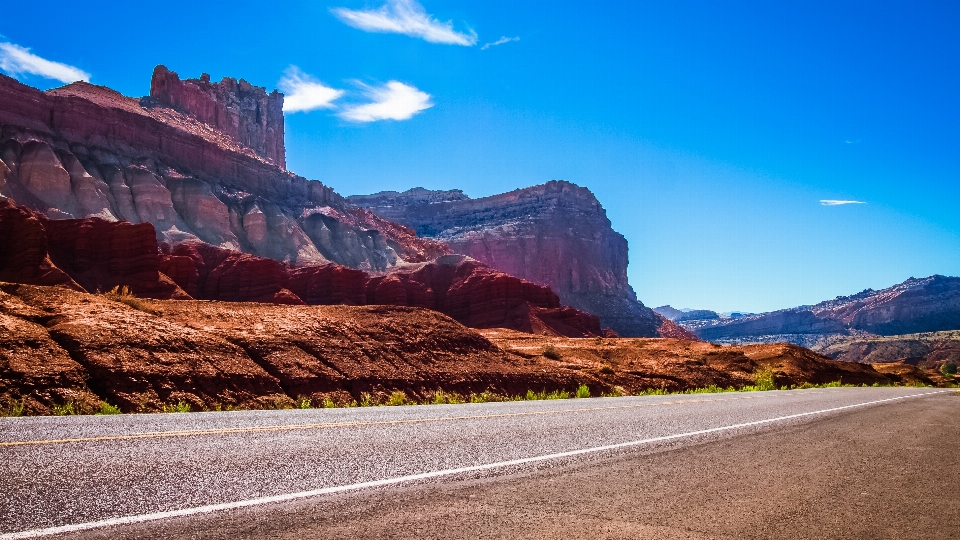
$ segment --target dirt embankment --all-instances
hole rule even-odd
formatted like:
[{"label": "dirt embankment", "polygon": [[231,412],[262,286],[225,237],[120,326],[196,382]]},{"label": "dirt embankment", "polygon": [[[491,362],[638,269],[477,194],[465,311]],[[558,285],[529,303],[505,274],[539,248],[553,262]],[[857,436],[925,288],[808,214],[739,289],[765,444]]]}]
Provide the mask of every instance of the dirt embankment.
[{"label": "dirt embankment", "polygon": [[506,330],[475,331],[438,312],[420,308],[393,306],[310,306],[186,300],[153,300],[86,293],[63,288],[0,283],[0,405],[21,404],[26,414],[44,414],[69,402],[78,410],[92,412],[104,402],[117,406],[124,412],[155,411],[176,403],[189,404],[191,409],[288,407],[308,398],[315,405],[327,399],[342,405],[371,393],[378,400],[399,389],[412,399],[427,400],[438,390],[468,394],[490,391],[506,396],[533,391],[572,390],[585,383],[595,396],[619,387],[630,393],[652,388],[679,390],[708,386],[737,387],[753,384],[759,368],[770,368],[778,386],[841,381],[854,384],[931,382],[921,376],[875,369],[869,365],[835,361],[796,346],[782,344],[729,347],[675,339],[633,338],[553,338]]},{"label": "dirt embankment", "polygon": [[652,388],[678,391],[715,385],[719,387],[740,387],[754,384],[758,369],[772,370],[776,386],[799,386],[805,383],[822,384],[839,381],[845,384],[908,384],[912,382],[933,383],[920,373],[912,379],[880,372],[869,365],[835,361],[807,349],[789,344],[725,346],[695,341],[650,338],[588,339],[554,338],[498,329],[479,331],[486,337],[509,353],[536,360],[547,369],[575,370],[594,378],[604,386],[618,386],[630,393]]},{"label": "dirt embankment", "polygon": [[120,301],[58,287],[44,287],[4,283],[0,287],[0,402],[23,401],[26,413],[47,414],[53,406],[73,401],[79,409],[90,410],[104,400],[126,412],[160,410],[166,404],[184,402],[194,410],[222,407],[258,408],[294,405],[294,400],[308,398],[317,403],[325,398],[341,403],[360,398],[364,392],[383,395],[397,389],[420,399],[439,389],[467,394],[487,390],[514,395],[530,389],[569,389],[589,380],[575,370],[544,370],[526,359],[504,353],[485,338],[441,313],[419,308],[387,306],[296,306],[249,303],[147,300],[130,297]]}]

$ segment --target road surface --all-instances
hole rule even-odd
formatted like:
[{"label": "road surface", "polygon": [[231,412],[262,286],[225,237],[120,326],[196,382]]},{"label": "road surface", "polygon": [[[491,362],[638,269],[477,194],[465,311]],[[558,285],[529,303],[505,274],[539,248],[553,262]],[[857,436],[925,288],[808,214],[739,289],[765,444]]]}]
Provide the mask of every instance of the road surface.
[{"label": "road surface", "polygon": [[0,419],[0,538],[20,538],[497,538],[579,536],[600,538],[958,538],[956,515],[960,499],[960,398],[955,391],[911,388],[839,388],[789,391],[373,408]]}]

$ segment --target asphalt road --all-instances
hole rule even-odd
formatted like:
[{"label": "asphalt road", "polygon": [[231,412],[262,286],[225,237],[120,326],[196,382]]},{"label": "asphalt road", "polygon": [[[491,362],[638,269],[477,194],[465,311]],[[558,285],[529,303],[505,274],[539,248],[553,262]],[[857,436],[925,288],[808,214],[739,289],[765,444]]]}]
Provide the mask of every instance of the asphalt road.
[{"label": "asphalt road", "polygon": [[748,393],[350,409],[0,419],[0,538],[60,537],[81,538],[495,538],[581,536],[608,538],[959,538],[956,510],[960,505],[960,397],[953,391],[907,388],[845,388]]}]

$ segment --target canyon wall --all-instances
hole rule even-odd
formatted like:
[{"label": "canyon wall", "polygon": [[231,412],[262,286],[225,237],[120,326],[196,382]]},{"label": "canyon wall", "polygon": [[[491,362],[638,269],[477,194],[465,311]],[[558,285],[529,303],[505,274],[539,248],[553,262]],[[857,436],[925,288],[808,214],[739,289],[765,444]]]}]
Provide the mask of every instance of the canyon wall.
[{"label": "canyon wall", "polygon": [[[346,198],[351,202],[371,210],[382,218],[409,226],[420,236],[442,241],[457,253],[469,256],[499,270],[549,287],[557,293],[564,304],[598,315],[603,325],[611,328],[623,336],[654,336],[667,335],[661,329],[667,322],[639,301],[627,280],[628,248],[626,239],[614,230],[600,203],[588,189],[563,181],[552,181],[545,184],[480,199],[470,199],[459,191],[432,191],[416,188],[403,193],[389,192]],[[677,327],[672,330],[685,333]]]},{"label": "canyon wall", "polygon": [[[334,263],[379,272],[410,262],[422,262],[450,252],[444,244],[416,237],[413,231],[350,204],[326,185],[291,174],[217,127],[198,118],[157,101],[127,98],[109,89],[80,82],[43,93],[0,74],[0,193],[54,219],[95,217],[154,225],[158,240],[171,244],[197,240],[221,247],[270,258],[296,266]],[[228,80],[216,87],[229,94],[233,85]],[[175,96],[170,82],[162,95]]]},{"label": "canyon wall", "polygon": [[446,314],[462,324],[476,328],[506,328],[533,333],[574,337],[596,337],[606,335],[596,316],[562,305],[555,293],[548,288],[511,276],[464,256],[447,255],[430,262],[409,265],[385,275],[371,276],[365,272],[333,264],[293,268],[278,261],[194,241],[158,245],[153,228],[149,223],[112,222],[99,218],[52,220],[8,200],[0,199],[0,233],[8,233],[0,237],[0,280],[33,285],[58,285],[80,291],[103,292],[126,286],[134,296],[161,299],[191,299],[300,305],[315,304],[390,305],[430,309]]}]

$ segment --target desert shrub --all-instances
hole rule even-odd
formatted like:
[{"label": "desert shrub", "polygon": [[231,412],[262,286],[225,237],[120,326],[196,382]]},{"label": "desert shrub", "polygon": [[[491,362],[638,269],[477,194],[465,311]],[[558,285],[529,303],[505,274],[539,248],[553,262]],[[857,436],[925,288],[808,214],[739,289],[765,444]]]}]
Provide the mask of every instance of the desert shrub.
[{"label": "desert shrub", "polygon": [[361,398],[359,404],[360,407],[366,407],[377,406],[378,404],[375,397],[368,393],[365,392],[361,394]]},{"label": "desert shrub", "polygon": [[157,314],[157,311],[151,307],[149,303],[135,296],[128,286],[115,286],[109,291],[103,294],[104,297],[110,300],[122,303],[140,311],[152,314]]},{"label": "desert shrub", "polygon": [[758,391],[767,391],[776,389],[773,370],[769,368],[758,368],[754,373],[755,382],[754,389]]},{"label": "desert shrub", "polygon": [[182,401],[179,401],[175,403],[164,403],[161,407],[161,411],[165,413],[186,413],[190,412],[191,408],[190,404]]},{"label": "desert shrub", "polygon": [[121,411],[119,407],[112,405],[105,401],[101,402],[99,411],[94,414],[99,415],[110,415],[121,414]]},{"label": "desert shrub", "polygon": [[58,416],[64,416],[77,415],[81,414],[79,405],[72,401],[68,401],[61,405],[54,405],[52,409],[53,415]]},{"label": "desert shrub", "polygon": [[563,357],[559,350],[552,345],[547,345],[543,352],[543,356],[549,359],[555,360],[559,360]]},{"label": "desert shrub", "polygon": [[322,408],[337,408],[337,404],[329,397],[324,397],[324,398],[321,405]]},{"label": "desert shrub", "polygon": [[613,368],[608,365],[604,365],[599,368],[599,372],[604,374],[613,375],[615,372]]},{"label": "desert shrub", "polygon": [[18,417],[23,415],[25,410],[25,402],[23,399],[19,400],[15,400],[11,398],[7,400],[3,407],[0,407],[0,417]]},{"label": "desert shrub", "polygon": [[391,406],[399,406],[406,405],[411,403],[404,391],[400,390],[396,390],[390,394],[387,400],[386,405]]},{"label": "desert shrub", "polygon": [[582,383],[578,388],[575,394],[575,398],[589,398],[591,395],[588,386]]},{"label": "desert shrub", "polygon": [[956,363],[950,362],[946,362],[941,366],[940,370],[943,375],[948,378],[956,376],[958,371],[958,367]]},{"label": "desert shrub", "polygon": [[609,393],[602,394],[602,397],[621,397],[627,394],[621,386],[614,386]]}]

